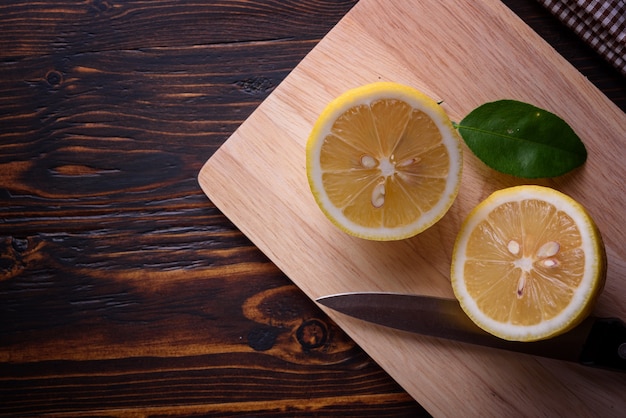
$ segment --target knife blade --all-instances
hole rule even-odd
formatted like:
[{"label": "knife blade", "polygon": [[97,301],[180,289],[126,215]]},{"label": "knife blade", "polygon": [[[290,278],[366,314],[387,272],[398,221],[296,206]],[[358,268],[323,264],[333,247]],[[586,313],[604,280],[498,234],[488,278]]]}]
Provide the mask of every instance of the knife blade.
[{"label": "knife blade", "polygon": [[366,321],[403,331],[524,353],[539,356],[574,362],[589,366],[621,371],[626,371],[626,325],[619,318],[608,318],[588,317],[580,325],[565,333],[549,339],[533,342],[508,341],[492,335],[475,325],[462,309],[456,300],[428,296],[378,292],[354,292],[331,295],[318,298],[317,302],[341,313]]}]

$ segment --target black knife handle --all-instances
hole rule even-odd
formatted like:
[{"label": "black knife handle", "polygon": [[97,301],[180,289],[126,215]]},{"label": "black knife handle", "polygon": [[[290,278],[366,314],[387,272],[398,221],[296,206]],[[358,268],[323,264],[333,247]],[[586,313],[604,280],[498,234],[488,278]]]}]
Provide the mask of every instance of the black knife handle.
[{"label": "black knife handle", "polygon": [[582,364],[595,367],[626,371],[626,325],[620,319],[614,318],[598,318],[594,324],[591,330],[583,348],[580,360]]}]

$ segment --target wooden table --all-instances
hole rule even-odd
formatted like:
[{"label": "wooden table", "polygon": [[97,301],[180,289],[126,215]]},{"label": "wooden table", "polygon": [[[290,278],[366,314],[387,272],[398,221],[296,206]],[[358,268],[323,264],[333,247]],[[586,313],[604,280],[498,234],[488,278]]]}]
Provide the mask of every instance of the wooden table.
[{"label": "wooden table", "polygon": [[[353,0],[292,1],[150,2],[92,0],[85,2],[0,2],[0,298],[0,415],[119,416],[173,415],[184,416],[428,416],[427,412],[408,395],[305,296],[209,202],[198,186],[197,175],[202,165],[329,30],[357,2]],[[532,0],[505,0],[506,4],[560,52],[622,109],[626,109],[625,79]]]}]

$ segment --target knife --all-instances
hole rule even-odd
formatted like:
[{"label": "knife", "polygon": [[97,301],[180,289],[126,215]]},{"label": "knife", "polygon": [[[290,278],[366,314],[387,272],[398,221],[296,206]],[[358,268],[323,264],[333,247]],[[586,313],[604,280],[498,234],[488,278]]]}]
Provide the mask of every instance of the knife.
[{"label": "knife", "polygon": [[457,300],[425,296],[394,293],[356,292],[331,295],[318,298],[316,302],[342,313],[366,321],[400,330],[431,336],[551,358],[579,363],[584,365],[626,372],[626,326],[621,319],[588,317],[580,325],[565,333],[549,339],[533,342],[508,341],[492,335],[475,325],[462,309]]}]

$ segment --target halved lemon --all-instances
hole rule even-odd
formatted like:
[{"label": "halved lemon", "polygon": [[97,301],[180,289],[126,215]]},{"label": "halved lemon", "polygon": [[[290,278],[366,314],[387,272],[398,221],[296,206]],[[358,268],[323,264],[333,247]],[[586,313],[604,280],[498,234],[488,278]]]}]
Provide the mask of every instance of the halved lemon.
[{"label": "halved lemon", "polygon": [[447,212],[457,195],[461,177],[462,159],[460,140],[446,113],[435,101],[412,87],[390,82],[377,82],[349,90],[328,104],[317,120],[308,139],[306,150],[306,163],[309,185],[318,205],[327,217],[341,230],[358,237],[374,240],[398,240],[416,235],[435,223]]},{"label": "halved lemon", "polygon": [[583,206],[567,195],[548,187],[526,185],[499,190],[478,205],[468,216],[463,224],[455,242],[451,272],[453,290],[464,311],[481,328],[503,339],[521,341],[531,341],[549,338],[565,332],[580,323],[590,312],[604,285],[606,273],[606,254],[599,230]]}]

